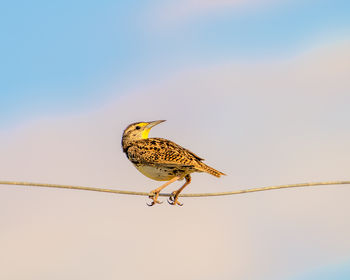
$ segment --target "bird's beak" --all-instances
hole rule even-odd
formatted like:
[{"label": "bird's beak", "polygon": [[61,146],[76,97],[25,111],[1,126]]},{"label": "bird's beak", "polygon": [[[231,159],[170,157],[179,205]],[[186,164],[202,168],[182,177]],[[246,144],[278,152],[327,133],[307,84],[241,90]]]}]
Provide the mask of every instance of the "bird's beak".
[{"label": "bird's beak", "polygon": [[149,123],[146,127],[148,129],[150,129],[155,126],[165,121],[166,120],[159,120],[150,122]]},{"label": "bird's beak", "polygon": [[159,121],[154,121],[150,122],[145,126],[143,131],[142,132],[142,137],[143,139],[147,139],[148,137],[149,131],[150,133],[151,128],[165,121],[166,120],[157,120]]}]

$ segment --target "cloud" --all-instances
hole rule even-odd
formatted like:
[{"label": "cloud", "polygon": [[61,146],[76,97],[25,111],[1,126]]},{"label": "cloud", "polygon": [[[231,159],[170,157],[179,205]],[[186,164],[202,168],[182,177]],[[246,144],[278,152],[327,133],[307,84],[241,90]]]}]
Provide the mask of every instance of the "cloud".
[{"label": "cloud", "polygon": [[[205,158],[207,163],[229,175],[220,179],[204,174],[196,174],[186,192],[225,191],[244,187],[310,181],[348,179],[348,168],[350,164],[349,101],[349,43],[310,51],[289,60],[244,64],[230,63],[183,71],[165,81],[157,81],[151,86],[139,88],[90,112],[82,112],[75,115],[50,117],[26,123],[19,127],[0,132],[0,161],[1,179],[20,180],[108,187],[148,191],[159,185],[143,176],[127,161],[120,148],[120,138],[123,129],[132,121],[163,119],[169,120],[153,130],[150,135],[172,139]],[[179,209],[165,204],[147,209],[144,198],[71,191],[1,186],[0,191],[0,245],[1,279],[85,279],[108,278],[176,279],[180,277],[192,279],[284,279],[314,268],[340,262],[350,257],[349,187],[341,186],[279,191],[220,198],[182,199],[185,205]],[[177,182],[169,191],[179,187]]]},{"label": "cloud", "polygon": [[153,11],[152,13],[152,21],[159,22],[163,24],[181,24],[207,15],[211,15],[224,12],[228,10],[249,10],[259,8],[264,8],[274,4],[283,3],[289,2],[291,0],[220,0],[215,1],[207,0],[181,0],[176,2],[170,1],[161,2]]}]

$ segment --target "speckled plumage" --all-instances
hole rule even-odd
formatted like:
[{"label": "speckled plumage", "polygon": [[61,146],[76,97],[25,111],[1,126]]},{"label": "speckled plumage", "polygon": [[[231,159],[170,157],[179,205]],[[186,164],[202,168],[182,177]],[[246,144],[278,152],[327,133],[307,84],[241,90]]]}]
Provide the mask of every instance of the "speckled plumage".
[{"label": "speckled plumage", "polygon": [[[156,121],[154,122],[144,122],[134,123],[128,126],[123,133],[122,144],[123,150],[126,154],[127,157],[142,174],[152,179],[160,181],[179,180],[186,178],[186,184],[189,184],[190,180],[190,174],[194,172],[206,172],[217,177],[225,174],[203,163],[203,159],[192,152],[169,140],[161,138],[148,138],[148,135],[150,128],[164,121]],[[179,193],[174,194],[175,204],[178,204],[177,199]],[[159,188],[155,190],[156,194],[160,194],[157,191]],[[153,204],[159,202],[155,199]]]}]

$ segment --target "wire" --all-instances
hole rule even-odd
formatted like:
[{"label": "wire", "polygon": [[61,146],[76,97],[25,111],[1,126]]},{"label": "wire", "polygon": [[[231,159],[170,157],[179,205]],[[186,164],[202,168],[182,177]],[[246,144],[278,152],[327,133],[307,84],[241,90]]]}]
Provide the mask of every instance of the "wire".
[{"label": "wire", "polygon": [[[341,185],[350,184],[350,181],[329,181],[327,182],[314,182],[294,184],[272,186],[252,188],[234,191],[223,192],[205,193],[198,193],[180,194],[179,197],[201,197],[220,196],[241,194],[248,193],[264,191],[281,189],[301,187],[306,187],[330,185]],[[149,196],[149,192],[139,192],[135,191],[119,190],[104,188],[100,188],[80,186],[65,185],[55,184],[39,183],[27,182],[5,181],[0,181],[0,185],[28,186],[35,187],[59,188],[64,189],[82,190],[108,193],[130,195]],[[161,193],[160,196],[170,196],[170,193]]]}]

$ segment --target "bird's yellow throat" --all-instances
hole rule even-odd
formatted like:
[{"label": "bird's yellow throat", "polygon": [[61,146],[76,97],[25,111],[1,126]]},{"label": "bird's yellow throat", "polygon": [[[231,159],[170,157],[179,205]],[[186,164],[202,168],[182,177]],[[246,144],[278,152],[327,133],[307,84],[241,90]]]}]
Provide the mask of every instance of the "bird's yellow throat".
[{"label": "bird's yellow throat", "polygon": [[152,129],[149,128],[147,129],[145,129],[142,133],[142,139],[147,139],[150,131]]}]

